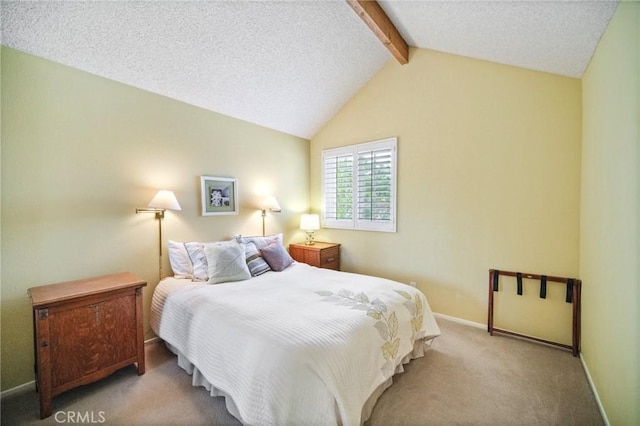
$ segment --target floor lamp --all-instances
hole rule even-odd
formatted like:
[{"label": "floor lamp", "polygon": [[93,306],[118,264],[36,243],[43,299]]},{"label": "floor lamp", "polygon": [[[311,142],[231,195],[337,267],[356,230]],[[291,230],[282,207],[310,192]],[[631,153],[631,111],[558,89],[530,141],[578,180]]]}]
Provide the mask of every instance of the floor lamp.
[{"label": "floor lamp", "polygon": [[263,202],[261,207],[262,225],[262,235],[265,236],[265,220],[267,211],[276,212],[281,212],[281,208],[278,202],[274,196],[268,196]]},{"label": "floor lamp", "polygon": [[155,213],[155,217],[158,221],[159,227],[159,238],[158,242],[159,254],[159,280],[162,280],[162,221],[166,210],[181,210],[181,207],[172,191],[164,190],[160,190],[148,204],[147,208],[137,208],[135,213]]}]

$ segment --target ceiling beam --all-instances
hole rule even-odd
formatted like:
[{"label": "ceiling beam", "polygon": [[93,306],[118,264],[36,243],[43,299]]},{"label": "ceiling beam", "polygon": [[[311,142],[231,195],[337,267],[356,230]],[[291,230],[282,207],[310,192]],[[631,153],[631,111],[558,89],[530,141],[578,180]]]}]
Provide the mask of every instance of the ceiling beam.
[{"label": "ceiling beam", "polygon": [[408,45],[390,19],[376,0],[346,0],[351,7],[393,55],[401,65],[407,64],[409,60],[408,55]]}]

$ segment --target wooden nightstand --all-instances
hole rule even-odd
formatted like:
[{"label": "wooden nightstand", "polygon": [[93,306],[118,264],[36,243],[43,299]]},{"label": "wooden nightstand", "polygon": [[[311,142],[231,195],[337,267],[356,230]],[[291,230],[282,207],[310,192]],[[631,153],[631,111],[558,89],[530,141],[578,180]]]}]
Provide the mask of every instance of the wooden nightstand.
[{"label": "wooden nightstand", "polygon": [[147,284],[129,272],[115,274],[31,288],[28,290],[33,310],[37,389],[40,395],[40,417],[44,418],[52,415],[52,397],[73,388],[99,380],[130,364],[137,363],[138,375],[144,374],[145,370],[143,324],[142,289]]},{"label": "wooden nightstand", "polygon": [[298,244],[290,244],[289,249],[290,254],[294,260],[318,267],[329,269],[340,270],[340,244],[321,242],[316,242],[312,245]]}]

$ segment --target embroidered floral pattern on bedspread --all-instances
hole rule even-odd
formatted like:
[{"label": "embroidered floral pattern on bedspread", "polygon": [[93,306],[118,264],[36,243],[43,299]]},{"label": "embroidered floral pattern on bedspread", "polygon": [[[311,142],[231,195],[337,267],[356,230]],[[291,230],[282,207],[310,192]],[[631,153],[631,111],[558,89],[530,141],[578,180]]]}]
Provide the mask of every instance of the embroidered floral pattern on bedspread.
[{"label": "embroidered floral pattern on bedspread", "polygon": [[[322,301],[331,302],[353,309],[363,311],[368,316],[375,320],[374,326],[385,343],[381,347],[382,355],[386,361],[381,368],[386,378],[390,377],[394,372],[400,344],[400,338],[398,338],[398,320],[395,312],[389,312],[386,304],[378,298],[371,300],[365,293],[361,292],[356,294],[348,289],[342,289],[336,293],[329,291],[317,291],[316,294],[323,297]],[[408,292],[400,290],[393,290],[405,299],[403,306],[412,314],[411,325],[411,344],[415,339],[416,333],[422,328],[423,320],[423,304],[418,294],[413,298]]]}]

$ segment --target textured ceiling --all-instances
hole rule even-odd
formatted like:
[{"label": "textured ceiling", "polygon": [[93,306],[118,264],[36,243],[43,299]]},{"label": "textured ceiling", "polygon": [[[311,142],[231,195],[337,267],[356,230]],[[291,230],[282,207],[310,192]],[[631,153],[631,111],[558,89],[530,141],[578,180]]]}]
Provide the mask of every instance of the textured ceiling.
[{"label": "textured ceiling", "polygon": [[[2,44],[41,57],[214,111],[294,135],[310,138],[389,60],[393,60],[390,54],[344,1],[228,1],[148,1],[142,2],[104,1],[1,1]],[[575,77],[581,77],[617,5],[616,1],[379,1],[410,45]]]},{"label": "textured ceiling", "polygon": [[381,4],[409,45],[441,51],[506,64],[578,78],[582,77],[591,57],[617,6],[617,1],[470,1],[383,1]]}]

